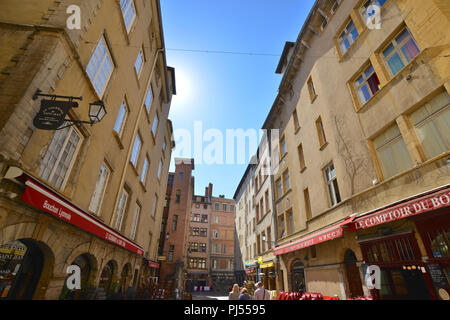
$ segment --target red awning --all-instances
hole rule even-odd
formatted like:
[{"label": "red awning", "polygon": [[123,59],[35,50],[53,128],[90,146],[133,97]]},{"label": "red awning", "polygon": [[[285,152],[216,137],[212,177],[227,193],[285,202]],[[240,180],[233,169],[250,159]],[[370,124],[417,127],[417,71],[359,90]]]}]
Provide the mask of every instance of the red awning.
[{"label": "red awning", "polygon": [[423,194],[415,196],[411,199],[405,200],[397,204],[386,207],[356,216],[354,222],[349,225],[349,231],[355,231],[361,229],[367,229],[382,224],[416,215],[425,213],[450,206],[450,186],[446,186],[437,191],[427,192],[425,195]]},{"label": "red awning", "polygon": [[311,246],[330,240],[338,238],[343,236],[344,231],[343,227],[351,222],[355,218],[351,217],[343,221],[344,222],[337,223],[327,228],[305,236],[301,238],[290,243],[279,246],[274,249],[274,255],[280,255],[305,248]]},{"label": "red awning", "polygon": [[20,178],[25,180],[26,188],[20,199],[21,200],[66,222],[82,229],[107,241],[122,247],[139,255],[143,256],[144,252],[143,248],[137,244],[111,228],[62,197],[27,174],[23,174]]}]

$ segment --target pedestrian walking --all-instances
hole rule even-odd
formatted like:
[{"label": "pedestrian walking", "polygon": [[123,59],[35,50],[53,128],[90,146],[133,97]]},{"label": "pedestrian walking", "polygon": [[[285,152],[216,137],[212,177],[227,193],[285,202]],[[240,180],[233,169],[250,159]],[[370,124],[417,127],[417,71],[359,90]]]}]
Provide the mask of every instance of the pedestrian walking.
[{"label": "pedestrian walking", "polygon": [[232,290],[229,294],[229,300],[239,300],[240,293],[238,284],[234,284]]},{"label": "pedestrian walking", "polygon": [[251,300],[251,296],[248,293],[247,289],[245,288],[244,287],[241,291],[241,293],[239,297],[239,300]]},{"label": "pedestrian walking", "polygon": [[254,294],[254,300],[270,300],[270,292],[266,289],[264,287],[261,281],[256,284],[257,288]]}]

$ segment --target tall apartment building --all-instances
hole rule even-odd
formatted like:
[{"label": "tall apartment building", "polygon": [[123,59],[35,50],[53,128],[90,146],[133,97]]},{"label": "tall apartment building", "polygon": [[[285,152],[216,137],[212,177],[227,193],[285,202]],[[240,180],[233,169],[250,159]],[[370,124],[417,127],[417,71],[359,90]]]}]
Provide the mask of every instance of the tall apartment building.
[{"label": "tall apartment building", "polygon": [[232,199],[227,199],[222,195],[218,197],[212,197],[212,208],[210,234],[210,272],[211,284],[216,291],[225,292],[235,283],[234,263],[235,255],[234,249],[235,241],[235,201]]},{"label": "tall apartment building", "polygon": [[210,245],[209,236],[210,232],[212,207],[211,202],[213,185],[209,183],[209,186],[205,188],[205,192],[204,196],[196,195],[193,197],[190,215],[187,249],[187,270],[185,291],[194,291],[196,287],[209,286],[211,285],[211,281],[209,272],[210,268]]},{"label": "tall apartment building", "polygon": [[211,183],[206,187],[204,195],[196,195],[194,189],[194,177],[192,173],[194,169],[194,159],[175,158],[175,164],[176,168],[174,173],[169,173],[173,180],[168,187],[171,191],[167,198],[166,206],[167,214],[166,232],[161,235],[160,243],[164,243],[161,253],[161,281],[169,284],[169,288],[175,288],[181,291],[191,292],[202,287],[211,287],[215,290],[226,288],[234,281],[234,200],[212,197],[213,187]]},{"label": "tall apartment building", "polygon": [[[363,295],[370,295],[382,299],[436,299],[448,297],[450,277],[449,261],[450,199],[449,69],[449,16],[448,3],[444,1],[388,0],[317,0],[314,5],[295,43],[287,42],[277,70],[282,76],[279,92],[264,124],[263,129],[280,129],[279,139],[270,138],[277,227],[277,245],[273,251],[278,259],[278,288],[286,290],[303,290],[338,296],[343,299]],[[378,266],[381,271],[381,289],[368,289],[364,281],[367,266]]]},{"label": "tall apartment building", "polygon": [[[248,167],[235,193],[234,198],[237,204],[236,222],[238,237],[240,244],[240,248],[246,262],[246,271],[248,280],[263,282],[265,288],[269,290],[276,290],[276,266],[277,258],[274,256],[273,251],[275,244],[276,225],[274,220],[273,207],[273,183],[272,179],[268,136],[264,134],[256,153]],[[250,239],[254,240],[249,243]]]},{"label": "tall apartment building", "polygon": [[171,192],[170,196],[166,197],[166,206],[168,209],[166,225],[166,232],[160,240],[164,245],[162,249],[160,277],[161,281],[168,283],[169,288],[176,288],[180,292],[184,289],[186,276],[188,239],[194,190],[194,178],[192,172],[195,168],[194,159],[175,158],[175,172],[168,174],[174,178],[170,186]]},{"label": "tall apartment building", "polygon": [[[7,257],[0,262],[0,299],[69,299],[95,298],[95,292],[101,291],[107,295],[138,288],[140,282],[154,276],[157,263],[157,249],[172,146],[172,127],[168,117],[172,95],[175,91],[174,69],[167,66],[164,51],[164,40],[159,1],[104,1],[98,0],[44,1],[25,0],[21,1],[1,1],[0,7],[0,138],[0,252]],[[82,97],[77,108],[70,109],[60,130],[39,130],[33,121],[40,108],[41,96],[34,96],[38,88],[42,94],[56,95],[54,101],[64,100],[61,96]],[[106,116],[93,126],[80,121],[87,121],[90,104],[102,100],[106,109]],[[68,290],[66,283],[69,265],[78,265],[81,271],[81,290]],[[80,7],[80,29],[68,29],[66,22],[72,14],[65,13],[71,4]]]}]

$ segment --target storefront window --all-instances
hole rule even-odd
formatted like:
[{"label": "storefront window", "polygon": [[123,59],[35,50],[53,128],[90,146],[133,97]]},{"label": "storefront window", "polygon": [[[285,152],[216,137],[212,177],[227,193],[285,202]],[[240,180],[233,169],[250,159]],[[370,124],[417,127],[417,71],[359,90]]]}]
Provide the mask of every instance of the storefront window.
[{"label": "storefront window", "polygon": [[450,230],[445,231],[443,230],[438,230],[440,231],[430,232],[428,234],[431,240],[431,248],[433,253],[433,257],[436,258],[449,258],[449,248]]},{"label": "storefront window", "polygon": [[7,297],[10,290],[19,272],[19,270],[23,263],[24,257],[28,249],[22,242],[18,241],[13,241],[1,246],[0,247],[0,299]]}]

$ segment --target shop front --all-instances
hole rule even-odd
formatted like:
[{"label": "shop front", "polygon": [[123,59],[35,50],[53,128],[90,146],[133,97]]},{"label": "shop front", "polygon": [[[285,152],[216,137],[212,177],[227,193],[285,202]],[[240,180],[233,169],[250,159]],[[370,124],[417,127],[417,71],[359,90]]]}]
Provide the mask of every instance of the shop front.
[{"label": "shop front", "polygon": [[40,278],[44,262],[43,256],[38,247],[28,240],[16,240],[0,246],[0,300],[5,299],[32,299],[35,289]]},{"label": "shop front", "polygon": [[[53,299],[76,300],[98,297],[107,297],[110,292],[126,288],[129,284],[133,268],[131,262],[143,254],[143,249],[133,241],[108,226],[44,184],[38,179],[15,167],[10,167],[5,175],[5,181],[14,181],[8,185],[15,192],[16,197],[10,200],[0,199],[0,210],[5,218],[0,230],[3,242],[0,242],[0,299]],[[67,289],[67,279],[71,274],[67,271],[69,266],[79,266],[81,289]]]},{"label": "shop front", "polygon": [[380,288],[371,290],[371,294],[375,299],[393,300],[397,299],[408,300],[449,299],[449,262],[450,190],[449,185],[439,188],[357,216],[349,228],[350,232],[354,230],[363,255],[365,266],[376,265],[381,269]]},{"label": "shop front", "polygon": [[261,275],[262,275],[260,280],[263,284],[265,289],[270,290],[276,290],[276,281],[275,264],[273,261],[269,261],[261,264],[259,265]]},{"label": "shop front", "polygon": [[[346,298],[344,282],[345,278],[352,279],[356,287],[356,280],[360,275],[359,268],[355,254],[348,258],[348,273],[352,277],[344,277],[345,265],[344,248],[351,246],[353,248],[357,246],[351,234],[345,231],[347,225],[352,222],[353,217],[349,217],[336,222],[323,228],[279,246],[275,248],[274,253],[278,258],[280,262],[280,267],[279,274],[285,277],[284,282],[281,282],[280,289],[284,285],[285,290],[292,292],[310,292],[321,293],[328,296],[338,295],[342,298]],[[358,292],[363,291],[360,287]]]}]

